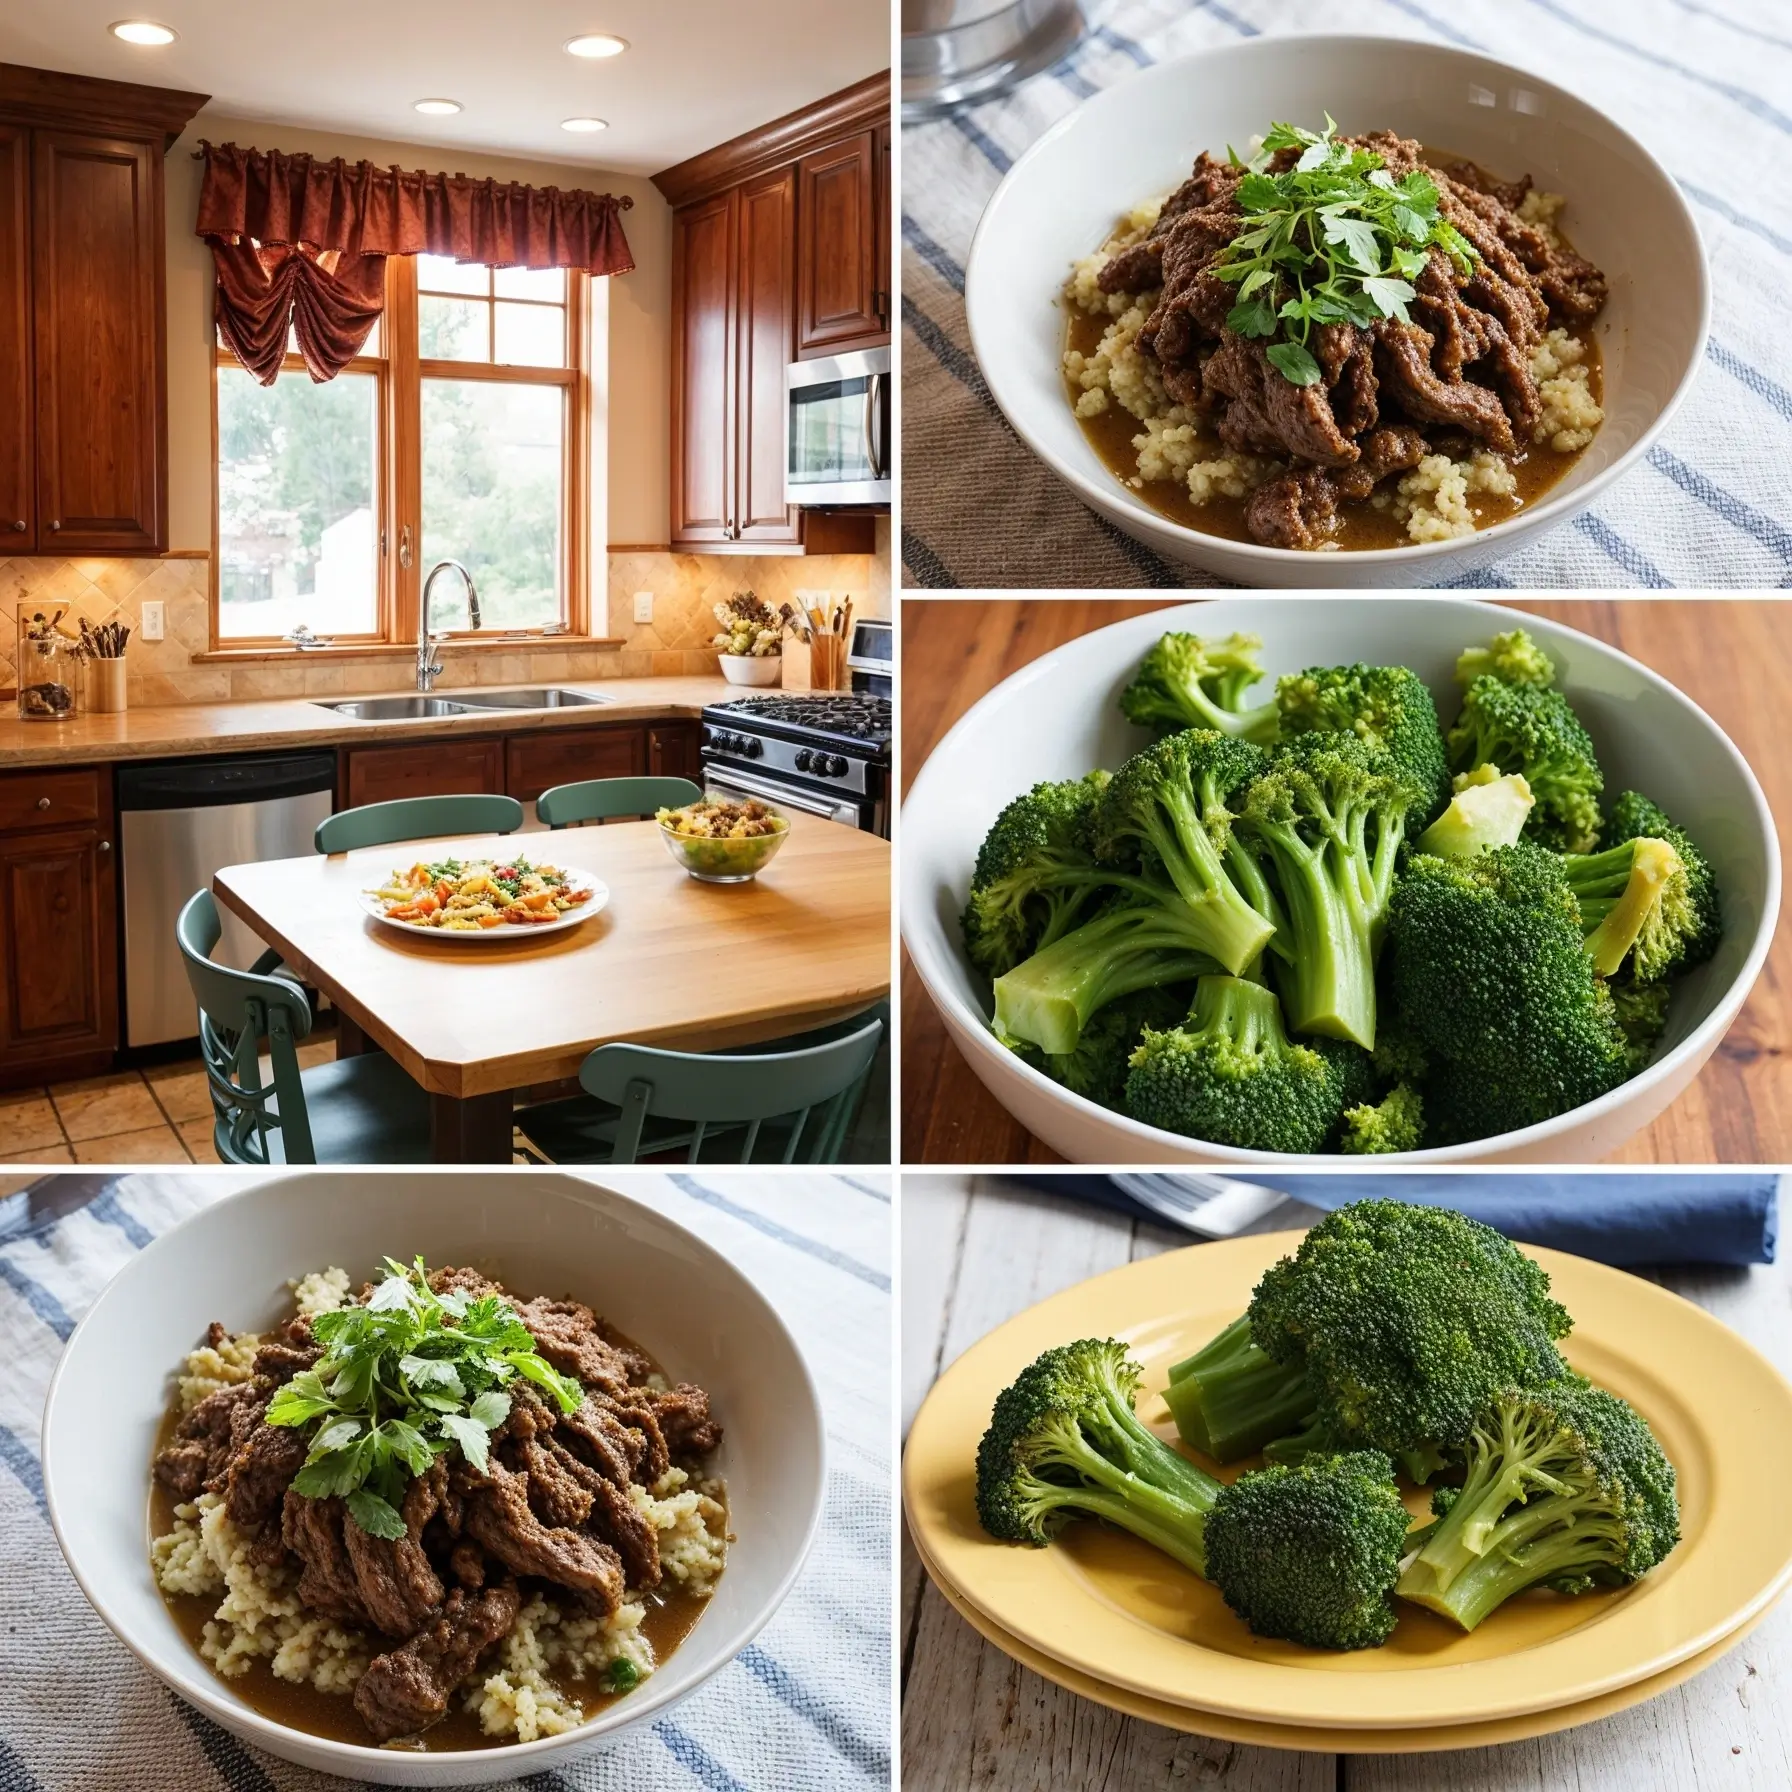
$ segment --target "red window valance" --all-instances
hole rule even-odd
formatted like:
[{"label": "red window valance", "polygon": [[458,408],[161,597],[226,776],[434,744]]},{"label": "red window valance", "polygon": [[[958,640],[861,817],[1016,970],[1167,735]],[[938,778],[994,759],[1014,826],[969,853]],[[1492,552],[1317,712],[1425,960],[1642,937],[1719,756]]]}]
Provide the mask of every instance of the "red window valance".
[{"label": "red window valance", "polygon": [[210,243],[217,270],[217,322],[227,345],[265,385],[277,376],[291,320],[312,379],[332,379],[363,346],[381,310],[386,255],[427,253],[500,266],[582,269],[598,275],[625,273],[635,267],[620,220],[630,198],[343,162],[207,143],[196,232]]}]

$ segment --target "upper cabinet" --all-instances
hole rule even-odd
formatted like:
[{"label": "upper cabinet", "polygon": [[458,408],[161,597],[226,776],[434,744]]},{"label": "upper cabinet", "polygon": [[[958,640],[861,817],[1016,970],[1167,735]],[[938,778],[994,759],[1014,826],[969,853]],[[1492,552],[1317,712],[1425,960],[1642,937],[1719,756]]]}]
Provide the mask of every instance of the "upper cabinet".
[{"label": "upper cabinet", "polygon": [[157,553],[167,546],[166,316],[163,156],[205,97],[0,64],[0,552],[54,554]]},{"label": "upper cabinet", "polygon": [[796,551],[823,553],[872,551],[874,525],[870,513],[798,508],[785,504],[786,376],[790,362],[889,344],[890,80],[880,75],[655,176],[656,184],[674,207],[671,523],[672,544],[711,552]]}]

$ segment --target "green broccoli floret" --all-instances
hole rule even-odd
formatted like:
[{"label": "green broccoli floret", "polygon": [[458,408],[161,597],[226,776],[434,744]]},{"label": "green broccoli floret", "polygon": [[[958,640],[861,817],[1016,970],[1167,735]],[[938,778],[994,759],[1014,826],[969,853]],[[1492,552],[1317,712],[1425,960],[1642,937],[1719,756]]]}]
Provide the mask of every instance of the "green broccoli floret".
[{"label": "green broccoli floret", "polygon": [[1679,855],[1686,875],[1689,902],[1697,920],[1677,969],[1684,970],[1709,960],[1721,942],[1723,931],[1719,893],[1714,870],[1698,846],[1659,806],[1633,790],[1619,795],[1607,819],[1606,834],[1614,844],[1645,836],[1666,840]]},{"label": "green broccoli floret", "polygon": [[1276,738],[1280,717],[1275,699],[1256,706],[1246,704],[1247,692],[1264,677],[1259,657],[1262,641],[1256,636],[1236,633],[1220,640],[1205,640],[1188,632],[1167,632],[1143,658],[1131,683],[1122,692],[1119,705],[1128,720],[1166,732],[1202,727],[1266,744]]},{"label": "green broccoli floret", "polygon": [[1043,1352],[999,1395],[976,1457],[976,1498],[979,1520],[992,1537],[1043,1547],[1070,1521],[1101,1518],[1138,1536],[1200,1576],[1205,1574],[1204,1523],[1221,1485],[1145,1428],[1133,1409],[1141,1372],[1117,1340],[1087,1339]]},{"label": "green broccoli floret", "polygon": [[1225,1464],[1256,1452],[1269,1441],[1309,1422],[1315,1411],[1315,1399],[1307,1385],[1304,1360],[1278,1364],[1253,1341],[1249,1313],[1231,1323],[1198,1352],[1171,1366],[1163,1397],[1183,1441],[1212,1459]]},{"label": "green broccoli floret", "polygon": [[1421,799],[1419,789],[1386,754],[1345,733],[1304,733],[1276,751],[1268,768],[1243,791],[1233,831],[1267,869],[1275,901],[1277,930],[1269,945],[1274,973],[1293,1032],[1323,1034],[1373,1049],[1376,1032],[1376,960],[1408,813]]},{"label": "green broccoli floret", "polygon": [[1641,836],[1591,855],[1564,855],[1564,870],[1580,909],[1587,952],[1598,975],[1609,979],[1626,965],[1637,984],[1657,983],[1677,973],[1700,926],[1684,867],[1674,847],[1663,839]]},{"label": "green broccoli floret", "polygon": [[1283,739],[1306,732],[1344,732],[1356,735],[1365,745],[1385,752],[1420,792],[1414,807],[1415,828],[1425,825],[1443,806],[1451,793],[1447,757],[1435,704],[1426,683],[1408,668],[1359,664],[1312,669],[1279,680],[1277,693]]},{"label": "green broccoli floret", "polygon": [[1230,1607],[1257,1634],[1320,1648],[1347,1650],[1378,1646],[1392,1633],[1397,1617],[1389,1595],[1398,1580],[1410,1521],[1385,1454],[1357,1452],[1310,1459],[1298,1467],[1273,1467],[1244,1475],[1221,1491],[1205,1523],[1208,1572]]},{"label": "green broccoli floret", "polygon": [[963,938],[972,965],[996,978],[1073,927],[1101,897],[1108,877],[1095,862],[1089,839],[1089,823],[1096,803],[1108,781],[1108,773],[1099,771],[1077,780],[1040,783],[1005,806],[980,846],[962,919]]},{"label": "green broccoli floret", "polygon": [[1427,1124],[1438,1141],[1476,1140],[1530,1126],[1598,1098],[1630,1075],[1626,1044],[1586,950],[1579,909],[1558,856],[1525,842],[1466,861],[1414,856],[1391,900],[1383,984],[1397,1027],[1430,1063],[1425,1089]]},{"label": "green broccoli floret", "polygon": [[1501,774],[1496,766],[1484,765],[1454,779],[1454,793],[1449,804],[1415,842],[1414,851],[1445,857],[1470,858],[1490,848],[1515,844],[1521,836],[1535,803],[1528,784],[1521,774]]},{"label": "green broccoli floret", "polygon": [[1485,674],[1469,684],[1459,717],[1447,736],[1451,769],[1460,773],[1490,762],[1504,772],[1522,772],[1536,801],[1527,826],[1528,837],[1565,852],[1587,852],[1598,842],[1600,824],[1598,797],[1604,782],[1590,737],[1560,691],[1507,681]]},{"label": "green broccoli floret", "polygon": [[1259,983],[1206,975],[1197,982],[1194,1006],[1183,1027],[1162,1031],[1146,1028],[1131,1061],[1124,1097],[1126,1113],[1146,1124],[1239,1149],[1308,1154],[1322,1149],[1335,1132],[1368,1057],[1357,1048],[1336,1041],[1290,1042],[1275,993]]},{"label": "green broccoli floret", "polygon": [[1067,1054],[1036,1054],[1039,1068],[1072,1092],[1112,1108],[1120,1106],[1131,1056],[1145,1027],[1174,1027],[1186,1013],[1191,997],[1185,985],[1143,989],[1099,1009],[1082,1029],[1075,1048]]},{"label": "green broccoli floret", "polygon": [[1509,684],[1547,687],[1554,684],[1556,672],[1555,664],[1522,628],[1496,635],[1488,646],[1466,648],[1457,659],[1455,677],[1464,687],[1483,675],[1493,676]]},{"label": "green broccoli floret", "polygon": [[1423,1142],[1424,1128],[1422,1099],[1418,1091],[1407,1083],[1399,1083],[1377,1104],[1362,1104],[1347,1108],[1343,1116],[1342,1149],[1345,1154],[1383,1154],[1418,1150]]},{"label": "green broccoli floret", "polygon": [[1465,1447],[1465,1480],[1400,1576],[1395,1592],[1471,1631],[1508,1598],[1537,1585],[1574,1595],[1596,1586],[1622,1586],[1649,1572],[1676,1546],[1680,1535],[1675,1473],[1645,1421],[1622,1398],[1572,1377],[1552,1387],[1502,1391],[1478,1417]]},{"label": "green broccoli floret", "polygon": [[1304,1365],[1320,1423],[1338,1440],[1391,1453],[1414,1480],[1427,1480],[1449,1448],[1466,1443],[1478,1413],[1498,1389],[1542,1385],[1566,1373],[1554,1342],[1570,1330],[1569,1315],[1549,1295],[1548,1276],[1498,1232],[1449,1209],[1370,1199],[1341,1207],[1310,1231],[1296,1252],[1270,1268],[1256,1286],[1249,1311],[1253,1338],[1271,1360]]},{"label": "green broccoli floret", "polygon": [[1627,1060],[1633,1074],[1647,1064],[1666,1027],[1671,991],[1666,983],[1638,984],[1621,981],[1607,985],[1615,1019],[1626,1043]]}]

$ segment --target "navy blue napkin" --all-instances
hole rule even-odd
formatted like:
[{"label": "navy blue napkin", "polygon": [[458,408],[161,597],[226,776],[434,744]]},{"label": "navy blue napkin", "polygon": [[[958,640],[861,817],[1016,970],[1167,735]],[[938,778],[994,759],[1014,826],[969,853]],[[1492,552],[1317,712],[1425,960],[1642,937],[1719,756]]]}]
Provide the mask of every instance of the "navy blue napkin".
[{"label": "navy blue napkin", "polygon": [[[1520,1241],[1571,1253],[1616,1266],[1701,1263],[1736,1265],[1773,1262],[1776,1251],[1778,1174],[1764,1171],[1679,1173],[1627,1172],[1586,1173],[1294,1175],[1261,1172],[1253,1167],[1242,1178],[1283,1192],[1295,1200],[1327,1211],[1369,1196],[1450,1206]],[[1034,1173],[1026,1175],[1030,1185],[1164,1223],[1101,1176]]]}]

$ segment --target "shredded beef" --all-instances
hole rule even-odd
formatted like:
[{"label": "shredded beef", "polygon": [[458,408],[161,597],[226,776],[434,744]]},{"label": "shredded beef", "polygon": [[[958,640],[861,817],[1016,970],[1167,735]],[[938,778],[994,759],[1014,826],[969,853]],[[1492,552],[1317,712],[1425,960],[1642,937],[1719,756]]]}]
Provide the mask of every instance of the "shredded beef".
[{"label": "shredded beef", "polygon": [[403,1539],[389,1540],[372,1536],[345,1513],[342,1538],[354,1568],[360,1601],[375,1625],[390,1636],[409,1636],[442,1601],[444,1588],[421,1543],[422,1531],[439,1508],[448,1473],[439,1460],[422,1476],[411,1480],[401,1510],[408,1532]]},{"label": "shredded beef", "polygon": [[718,1446],[722,1433],[710,1412],[708,1395],[702,1388],[681,1382],[669,1391],[651,1391],[648,1396],[670,1455],[675,1459],[688,1460],[706,1455]]},{"label": "shredded beef", "polygon": [[544,1525],[529,1507],[529,1475],[511,1471],[494,1459],[485,1482],[468,1488],[464,1521],[466,1533],[512,1572],[552,1580],[583,1595],[591,1608],[606,1615],[620,1604],[627,1588],[620,1558],[616,1549],[578,1529]]},{"label": "shredded beef", "polygon": [[630,1386],[632,1365],[628,1356],[604,1338],[593,1310],[575,1301],[540,1298],[517,1306],[519,1316],[535,1338],[539,1353],[559,1370],[577,1377],[587,1388],[614,1395],[625,1394]]},{"label": "shredded beef", "polygon": [[304,1463],[309,1441],[301,1428],[273,1426],[261,1419],[232,1457],[224,1478],[223,1490],[227,1515],[234,1526],[246,1530],[258,1527],[279,1513],[287,1488]]},{"label": "shredded beef", "polygon": [[342,1536],[346,1510],[340,1498],[312,1499],[288,1489],[282,1508],[282,1530],[285,1547],[298,1557],[303,1567],[296,1592],[301,1604],[318,1613],[344,1623],[363,1625],[372,1621],[362,1601],[356,1568]]},{"label": "shredded beef", "polygon": [[520,1592],[513,1581],[472,1592],[457,1587],[401,1647],[376,1658],[356,1686],[353,1703],[372,1734],[380,1742],[418,1733],[445,1715],[450,1695],[471,1674],[482,1651],[511,1630],[521,1605]]},{"label": "shredded beef", "polygon": [[1335,530],[1337,491],[1330,474],[1323,468],[1307,467],[1294,470],[1258,487],[1247,504],[1247,524],[1254,539],[1271,545],[1311,551],[1328,538]]},{"label": "shredded beef", "polygon": [[157,1455],[153,1467],[157,1479],[178,1502],[191,1500],[213,1483],[221,1483],[236,1450],[259,1419],[268,1395],[251,1380],[222,1388],[203,1398],[178,1422],[173,1441]]}]

